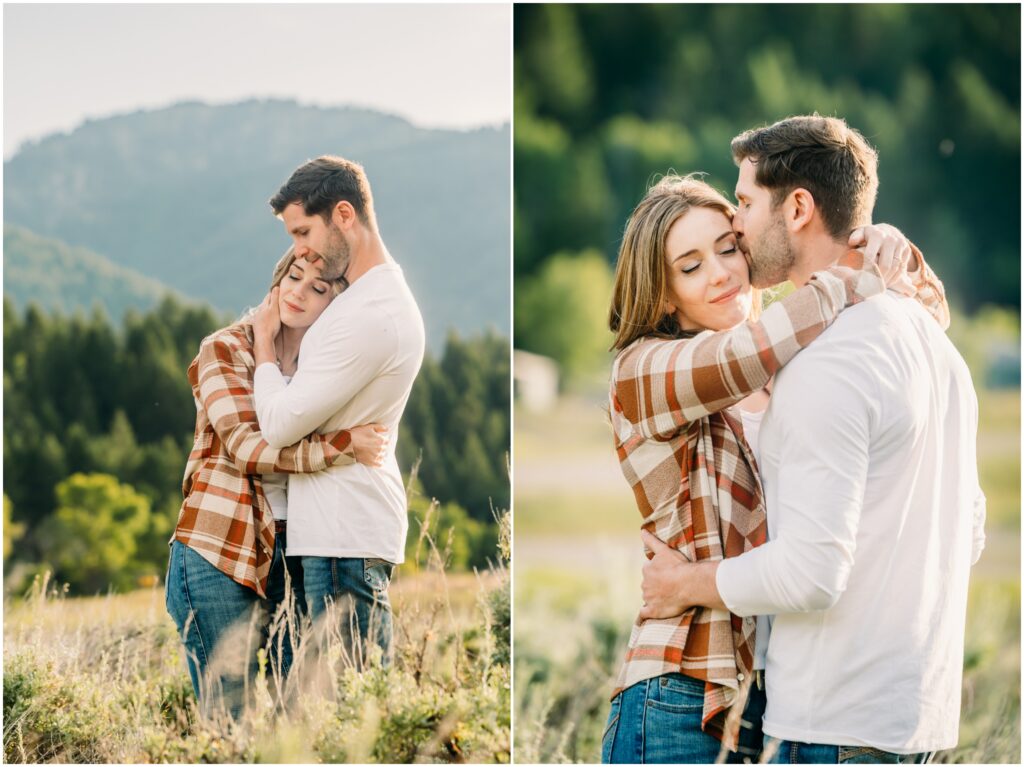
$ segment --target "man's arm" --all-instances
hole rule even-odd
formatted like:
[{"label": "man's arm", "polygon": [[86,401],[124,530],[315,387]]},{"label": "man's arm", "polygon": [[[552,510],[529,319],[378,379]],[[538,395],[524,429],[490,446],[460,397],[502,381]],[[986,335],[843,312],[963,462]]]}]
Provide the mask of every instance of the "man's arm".
[{"label": "man's arm", "polygon": [[720,411],[762,388],[781,367],[827,329],[844,309],[885,291],[885,285],[874,257],[868,259],[858,250],[849,250],[835,265],[813,274],[808,284],[766,308],[757,321],[752,320],[725,331],[704,331],[694,338],[645,342],[623,354],[614,364],[615,399],[613,404],[644,438],[667,438],[701,418]]},{"label": "man's arm", "polygon": [[792,385],[777,389],[772,407],[785,414],[779,449],[778,508],[774,510],[781,522],[774,539],[740,556],[713,563],[687,563],[671,549],[659,550],[645,567],[644,599],[647,604],[640,617],[670,617],[696,604],[728,609],[739,616],[820,610],[833,606],[845,589],[852,565],[863,501],[868,462],[871,409],[864,391],[865,382],[859,379],[837,358],[814,365],[814,370],[800,371],[802,380],[786,382]]},{"label": "man's arm", "polygon": [[215,432],[240,472],[248,474],[281,473],[313,473],[334,464],[354,463],[355,458],[349,431],[337,431],[327,435],[313,434],[300,438],[279,449],[269,445],[260,432],[252,402],[252,387],[245,362],[234,347],[222,338],[214,337],[204,341],[189,375],[195,377],[197,395]]},{"label": "man's arm", "polygon": [[394,356],[397,344],[397,334],[390,318],[379,312],[368,310],[356,321],[334,321],[314,348],[304,352],[300,366],[290,383],[286,383],[279,369],[272,363],[258,364],[254,378],[254,395],[256,410],[263,436],[272,447],[287,445],[314,431],[336,413],[370,382],[376,378]]}]

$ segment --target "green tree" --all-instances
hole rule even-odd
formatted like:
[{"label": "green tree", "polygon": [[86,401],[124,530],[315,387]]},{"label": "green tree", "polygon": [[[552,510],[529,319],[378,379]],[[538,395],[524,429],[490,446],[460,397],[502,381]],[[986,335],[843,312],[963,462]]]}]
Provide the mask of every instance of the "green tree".
[{"label": "green tree", "polygon": [[97,474],[75,474],[58,484],[56,490],[57,508],[52,518],[45,523],[46,536],[45,553],[58,578],[69,583],[79,592],[92,593],[109,587],[131,588],[139,575],[140,565],[136,558],[139,538],[146,534],[151,524],[150,502],[129,486],[120,484],[113,476]]},{"label": "green tree", "polygon": [[612,274],[607,262],[598,252],[588,251],[581,254],[559,253],[547,261],[536,276],[523,281],[515,296],[515,337],[517,345],[555,359],[569,378],[580,376],[607,364],[612,337],[607,325],[607,315],[612,285]]}]

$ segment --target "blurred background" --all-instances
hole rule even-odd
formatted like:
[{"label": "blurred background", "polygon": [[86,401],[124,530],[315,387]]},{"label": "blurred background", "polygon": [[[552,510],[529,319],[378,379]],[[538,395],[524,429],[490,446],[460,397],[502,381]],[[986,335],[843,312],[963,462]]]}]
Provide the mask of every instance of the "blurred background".
[{"label": "blurred background", "polygon": [[[4,6],[3,331],[4,762],[118,763],[509,762],[510,752],[509,446],[510,442],[511,8],[491,5],[19,5]],[[267,693],[237,722],[199,717],[177,632],[164,607],[163,579],[197,412],[186,373],[202,339],[263,300],[274,265],[291,241],[266,202],[298,165],[326,153],[362,162],[372,185],[381,233],[421,307],[428,348],[397,436],[398,462],[411,491],[407,560],[396,572],[389,592],[396,618],[395,663],[372,674],[325,673],[332,697],[297,688],[284,718]]]},{"label": "blurred background", "polygon": [[518,5],[514,11],[514,333],[515,657],[516,759],[525,762],[597,761],[613,680],[640,601],[640,518],[613,451],[605,412],[611,338],[606,325],[613,269],[623,227],[631,210],[661,173],[700,171],[731,200],[737,172],[729,152],[730,139],[747,128],[812,111],[844,118],[864,134],[880,153],[880,192],[874,220],[894,223],[920,246],[945,285],[954,314],[950,334],[972,370],[981,408],[979,447],[983,488],[988,498],[988,546],[972,575],[960,747],[939,757],[946,762],[1020,762],[1020,8],[1012,5],[688,5]]}]

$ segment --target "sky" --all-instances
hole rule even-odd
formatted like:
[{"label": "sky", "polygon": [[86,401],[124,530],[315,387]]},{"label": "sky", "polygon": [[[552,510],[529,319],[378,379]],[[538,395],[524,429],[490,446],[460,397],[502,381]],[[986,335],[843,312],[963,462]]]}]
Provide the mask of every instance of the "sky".
[{"label": "sky", "polygon": [[315,5],[53,5],[3,5],[3,158],[10,158],[22,142],[73,129],[84,121],[193,99],[215,104],[261,97],[290,98],[304,104],[321,106],[358,105],[402,116],[421,127],[465,128],[502,123],[511,119],[511,5]]}]

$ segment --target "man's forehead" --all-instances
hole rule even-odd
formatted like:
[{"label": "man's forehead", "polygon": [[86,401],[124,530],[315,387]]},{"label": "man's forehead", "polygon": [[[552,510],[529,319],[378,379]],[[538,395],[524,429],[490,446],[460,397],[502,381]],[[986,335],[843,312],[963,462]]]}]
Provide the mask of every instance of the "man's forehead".
[{"label": "man's forehead", "polygon": [[306,215],[304,207],[301,202],[294,202],[289,204],[282,210],[281,217],[288,224],[296,224],[312,217]]},{"label": "man's forehead", "polygon": [[756,168],[749,158],[744,158],[739,167],[739,173],[737,182],[735,188],[737,194],[741,192],[748,193],[756,186],[756,177],[755,179]]}]

